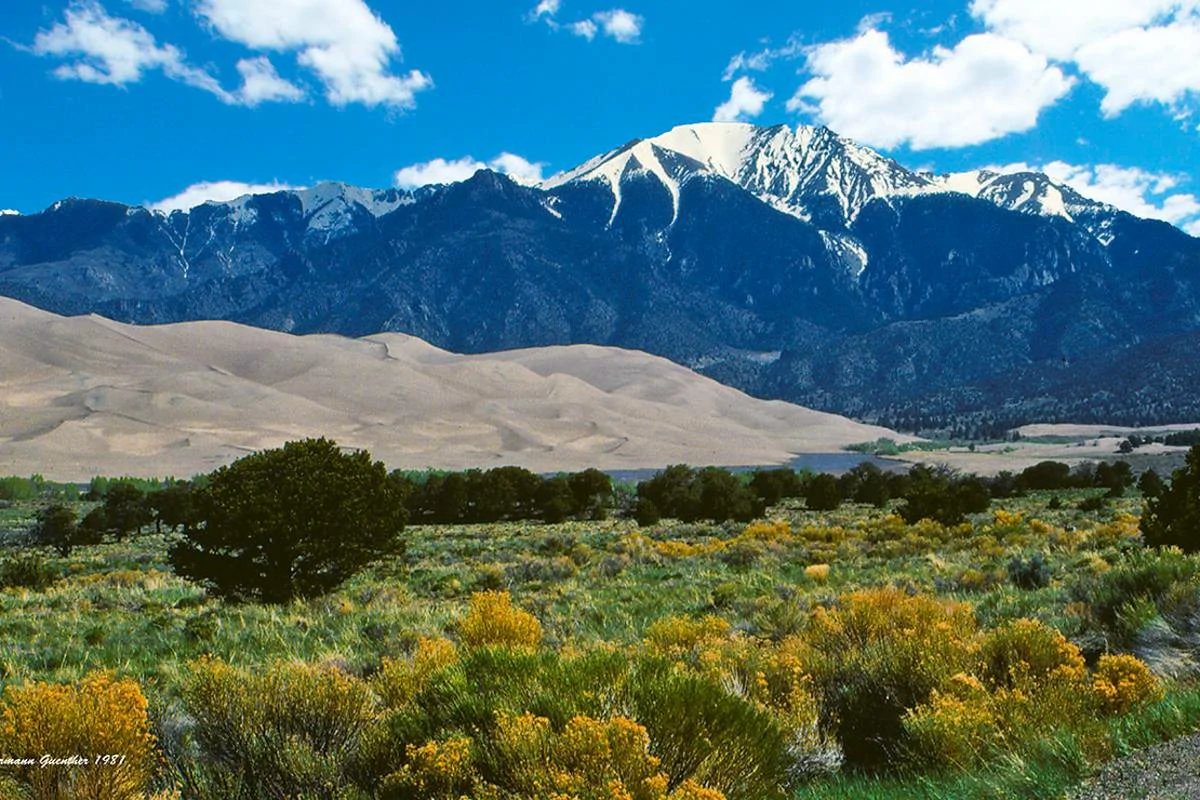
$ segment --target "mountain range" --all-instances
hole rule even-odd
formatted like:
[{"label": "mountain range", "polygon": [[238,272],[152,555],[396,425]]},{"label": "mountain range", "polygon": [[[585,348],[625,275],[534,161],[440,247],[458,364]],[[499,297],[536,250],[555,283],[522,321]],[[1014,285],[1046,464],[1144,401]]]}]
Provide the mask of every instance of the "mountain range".
[{"label": "mountain range", "polygon": [[217,319],[294,333],[408,333],[447,349],[469,353],[560,344],[612,345],[660,355],[760,397],[779,398],[908,430],[981,435],[1033,420],[1151,424],[1200,419],[1200,241],[1163,222],[1142,219],[1091,200],[1039,173],[1000,174],[984,171],[944,175],[915,171],[823,128],[710,123],[679,127],[654,138],[636,140],[533,186],[484,170],[460,184],[378,191],[331,183],[167,213],[95,200],[66,199],[35,215],[0,215],[0,293],[61,314],[95,313],[130,323]]}]

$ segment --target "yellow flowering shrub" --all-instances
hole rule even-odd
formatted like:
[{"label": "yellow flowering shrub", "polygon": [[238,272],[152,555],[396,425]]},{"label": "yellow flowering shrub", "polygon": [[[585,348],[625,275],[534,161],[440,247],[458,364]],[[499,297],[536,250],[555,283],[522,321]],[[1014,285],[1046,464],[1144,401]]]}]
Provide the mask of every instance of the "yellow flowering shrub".
[{"label": "yellow flowering shrub", "polygon": [[410,702],[433,674],[456,663],[458,659],[458,653],[453,643],[445,638],[420,637],[415,651],[410,659],[398,659],[384,658],[379,672],[373,682],[374,688],[388,708],[398,708]]},{"label": "yellow flowering shrub", "polygon": [[[553,732],[548,719],[527,713],[520,715],[501,715],[497,720],[497,728],[493,743],[497,750],[503,773],[499,778],[507,796],[544,800],[668,800],[669,777],[660,769],[660,761],[650,753],[650,739],[644,727],[622,716],[603,721],[584,716],[573,717],[560,733]],[[724,800],[723,795],[693,784],[683,792],[676,791],[669,796],[674,800]]]},{"label": "yellow flowering shrub", "polygon": [[1015,529],[1022,525],[1024,518],[1020,512],[1010,511],[1003,509],[995,509],[993,516],[993,527],[999,529]]},{"label": "yellow flowering shrub", "polygon": [[655,551],[660,555],[671,558],[686,558],[704,555],[707,551],[704,546],[676,540],[665,540],[663,541],[655,541],[653,545]]},{"label": "yellow flowering shrub", "polygon": [[828,579],[831,569],[830,565],[826,563],[820,564],[812,564],[806,567],[804,571],[805,575],[810,579],[816,582],[824,582]]},{"label": "yellow flowering shrub", "polygon": [[841,596],[837,609],[818,608],[811,617],[804,635],[812,649],[809,668],[822,700],[822,722],[835,732],[848,762],[858,766],[873,766],[890,762],[903,735],[902,721],[906,711],[928,701],[932,691],[955,673],[970,669],[976,650],[976,623],[973,609],[967,604],[944,601],[927,595],[912,596],[898,589],[864,590]]},{"label": "yellow flowering shrub", "polygon": [[1079,649],[1065,638],[1062,633],[1037,620],[1019,619],[1005,624],[990,632],[983,643],[981,653],[984,675],[992,686],[1028,690],[1044,686],[1051,681],[1082,682],[1086,677],[1085,663]]},{"label": "yellow flowering shrub", "polygon": [[408,745],[406,751],[408,762],[398,771],[387,776],[382,783],[381,792],[384,797],[409,797],[424,800],[433,800],[437,798],[456,798],[472,790],[477,778],[473,764],[471,739],[464,737],[454,737],[440,741],[431,741],[421,745]]},{"label": "yellow flowering shrub", "polygon": [[[3,708],[0,714],[0,755],[16,759],[40,759],[43,755],[64,759],[75,757],[89,760],[86,764],[14,767],[15,780],[35,800],[65,800],[76,797],[91,800],[131,800],[143,798],[155,768],[157,753],[147,714],[147,702],[136,681],[116,680],[106,674],[91,674],[75,685],[36,683],[8,687],[3,694]],[[119,759],[119,763],[90,763],[104,755]]]},{"label": "yellow flowering shrub", "polygon": [[1163,691],[1157,679],[1151,672],[1146,664],[1132,655],[1101,655],[1094,673],[1092,687],[1100,706],[1106,713],[1114,715],[1123,714],[1138,705],[1159,700],[1163,697]]},{"label": "yellow flowering shrub", "polygon": [[940,690],[934,690],[928,703],[917,706],[905,715],[904,728],[908,737],[908,747],[915,758],[931,765],[964,768],[980,762],[997,743],[1000,735],[1000,724],[992,708],[992,698],[978,679],[965,673],[958,673],[950,678]]},{"label": "yellow flowering shrub", "polygon": [[775,520],[773,521],[758,521],[750,523],[743,531],[741,536],[748,539],[756,539],[768,541],[785,540],[792,538],[792,526],[787,520]]},{"label": "yellow flowering shrub", "polygon": [[729,623],[720,617],[709,615],[699,619],[681,616],[673,616],[657,620],[650,625],[647,631],[647,644],[653,652],[674,657],[693,651],[700,647],[720,644],[729,638],[731,627]]},{"label": "yellow flowering shrub", "polygon": [[460,623],[460,632],[463,642],[469,647],[499,646],[517,648],[536,648],[541,642],[543,633],[541,624],[533,615],[513,606],[510,594],[504,590],[474,593],[470,599],[468,611]]}]

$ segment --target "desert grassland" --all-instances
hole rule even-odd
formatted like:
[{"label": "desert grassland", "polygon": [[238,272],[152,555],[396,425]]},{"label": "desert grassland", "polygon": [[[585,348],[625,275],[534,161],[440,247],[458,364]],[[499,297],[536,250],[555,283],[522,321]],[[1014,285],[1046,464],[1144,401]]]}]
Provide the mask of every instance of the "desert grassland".
[{"label": "desert grassland", "polygon": [[[13,587],[0,592],[0,679],[10,698],[31,682],[74,685],[100,670],[138,682],[148,700],[156,742],[168,758],[153,769],[156,788],[182,787],[185,797],[238,797],[231,781],[270,750],[274,769],[297,783],[272,796],[348,798],[386,797],[959,798],[1055,797],[1106,758],[1123,750],[1200,728],[1200,686],[1190,677],[1200,635],[1200,558],[1146,549],[1138,539],[1139,497],[1119,498],[1086,513],[1077,504],[1099,492],[1082,490],[1000,500],[957,528],[926,521],[907,526],[891,509],[852,505],[821,514],[789,501],[754,523],[684,524],[669,520],[640,529],[633,520],[408,527],[406,555],[376,563],[329,596],[277,606],[226,603],[173,575],[166,559],[169,534],[79,548],[67,558],[44,555],[57,580],[42,590]],[[291,692],[324,697],[330,706],[283,719]],[[32,515],[32,506],[0,510],[0,526],[19,530]],[[205,731],[222,731],[234,752],[216,753]]]}]

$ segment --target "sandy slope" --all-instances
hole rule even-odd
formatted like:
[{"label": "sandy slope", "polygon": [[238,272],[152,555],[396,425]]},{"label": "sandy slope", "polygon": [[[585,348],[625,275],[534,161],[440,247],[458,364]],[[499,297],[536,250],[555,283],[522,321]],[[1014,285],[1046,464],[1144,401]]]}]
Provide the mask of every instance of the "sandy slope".
[{"label": "sandy slope", "polygon": [[453,355],[407,335],[383,334],[356,340],[333,336],[293,336],[220,321],[149,327],[127,326],[94,316],[64,318],[0,297],[0,474],[39,472],[56,479],[84,479],[96,473],[187,475],[212,469],[251,451],[303,436],[326,435],[347,446],[364,447],[393,467],[456,467],[516,464],[538,470],[655,467],[671,463],[759,464],[784,462],[795,452],[834,452],[844,445],[896,434],[790,404],[756,400],[665,360],[639,352],[591,346],[556,347],[473,356]]}]

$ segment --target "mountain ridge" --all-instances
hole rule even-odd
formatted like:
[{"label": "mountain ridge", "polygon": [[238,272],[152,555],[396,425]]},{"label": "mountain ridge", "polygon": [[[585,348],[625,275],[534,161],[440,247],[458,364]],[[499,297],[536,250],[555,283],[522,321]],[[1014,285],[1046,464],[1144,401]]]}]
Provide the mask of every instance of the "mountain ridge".
[{"label": "mountain ridge", "polygon": [[[1165,223],[1144,220],[1085,198],[1039,174],[921,174],[825,129],[703,123],[628,143],[532,187],[487,170],[459,183],[408,190],[369,190],[329,183],[166,213],[98,201],[64,201],[37,215],[0,217],[0,293],[61,313],[93,312],[141,324],[217,318],[296,333],[329,332],[358,336],[381,330],[406,332],[462,353],[583,342],[633,348],[661,355],[763,397],[789,399],[873,421],[899,408],[944,407],[943,392],[971,385],[1005,386],[1004,375],[1086,358],[1101,364],[1146,341],[1200,330],[1200,241]],[[978,402],[1020,410],[1026,398],[994,388]],[[1131,415],[1139,401],[1131,392],[1113,413]],[[1026,422],[1017,410],[1005,422]]]}]

